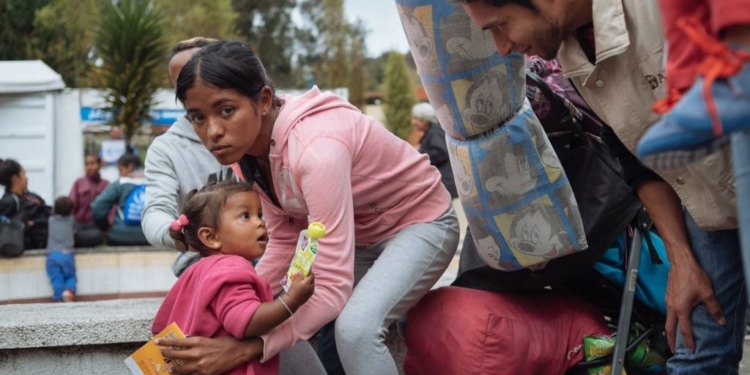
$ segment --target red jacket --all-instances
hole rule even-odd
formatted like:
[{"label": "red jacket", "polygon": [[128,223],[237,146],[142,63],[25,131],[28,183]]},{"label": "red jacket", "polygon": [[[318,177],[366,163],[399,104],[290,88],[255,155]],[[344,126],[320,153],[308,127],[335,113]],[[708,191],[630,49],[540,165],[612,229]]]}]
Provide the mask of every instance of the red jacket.
[{"label": "red jacket", "polygon": [[75,180],[68,197],[73,201],[73,213],[76,223],[94,225],[90,206],[94,199],[109,185],[108,181],[103,179],[99,176],[87,176]]}]

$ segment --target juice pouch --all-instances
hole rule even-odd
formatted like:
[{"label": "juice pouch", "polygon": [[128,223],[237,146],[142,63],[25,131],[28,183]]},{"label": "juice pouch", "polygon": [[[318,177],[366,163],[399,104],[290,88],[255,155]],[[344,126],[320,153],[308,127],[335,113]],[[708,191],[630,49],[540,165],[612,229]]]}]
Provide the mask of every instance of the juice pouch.
[{"label": "juice pouch", "polygon": [[323,238],[326,232],[325,226],[319,222],[311,222],[307,229],[300,232],[296,250],[288,271],[281,281],[284,290],[288,292],[293,276],[300,272],[304,277],[308,276],[318,250],[318,239]]}]

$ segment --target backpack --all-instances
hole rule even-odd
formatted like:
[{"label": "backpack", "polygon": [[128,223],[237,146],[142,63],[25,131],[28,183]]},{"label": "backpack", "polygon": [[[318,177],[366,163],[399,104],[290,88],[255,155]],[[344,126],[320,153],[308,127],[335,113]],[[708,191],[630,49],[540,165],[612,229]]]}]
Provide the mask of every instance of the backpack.
[{"label": "backpack", "polygon": [[0,256],[5,257],[16,257],[21,255],[24,251],[25,222],[20,218],[23,216],[21,210],[20,202],[17,196],[13,195],[13,197],[16,202],[17,211],[15,215],[8,217],[4,216],[0,217]]},{"label": "backpack", "polygon": [[141,218],[145,205],[145,196],[146,184],[139,184],[131,190],[126,200],[123,208],[120,212],[120,217],[125,224],[132,225],[141,225]]}]

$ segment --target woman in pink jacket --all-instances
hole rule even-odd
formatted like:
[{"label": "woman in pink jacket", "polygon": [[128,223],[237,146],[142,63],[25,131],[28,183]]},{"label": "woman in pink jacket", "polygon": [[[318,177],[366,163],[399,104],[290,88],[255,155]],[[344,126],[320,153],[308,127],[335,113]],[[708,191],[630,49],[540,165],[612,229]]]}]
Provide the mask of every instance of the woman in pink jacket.
[{"label": "woman in pink jacket", "polygon": [[[276,96],[261,61],[249,47],[237,42],[216,42],[202,48],[182,69],[177,82],[177,97],[186,107],[188,119],[209,151],[224,165],[238,162],[246,179],[260,195],[270,237],[265,254],[256,268],[258,273],[269,281],[275,295],[283,291],[279,283],[289,266],[300,230],[305,229],[310,221],[322,222],[328,229],[313,266],[317,284],[314,296],[288,320],[258,340],[247,342],[215,341],[211,339],[161,340],[160,345],[189,348],[183,351],[163,350],[168,357],[185,361],[175,372],[215,373],[260,356],[261,362],[311,336],[335,318],[336,345],[345,371],[352,374],[397,374],[397,367],[383,341],[388,327],[420,299],[442,275],[456,252],[459,230],[449,194],[440,181],[440,175],[427,158],[388,131],[385,127],[338,96],[313,89],[300,96]],[[282,374],[285,358],[282,352]]]}]

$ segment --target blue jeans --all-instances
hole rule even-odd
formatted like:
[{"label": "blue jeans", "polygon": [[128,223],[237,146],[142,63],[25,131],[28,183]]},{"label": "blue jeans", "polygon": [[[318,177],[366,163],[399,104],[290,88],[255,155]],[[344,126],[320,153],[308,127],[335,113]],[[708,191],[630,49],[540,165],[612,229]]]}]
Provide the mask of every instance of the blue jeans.
[{"label": "blue jeans", "polygon": [[61,301],[63,291],[70,290],[75,293],[77,280],[75,263],[73,250],[55,250],[48,252],[46,263],[46,271],[52,285],[53,291],[53,301]]},{"label": "blue jeans", "polygon": [[691,317],[692,329],[695,345],[695,353],[688,352],[678,328],[675,354],[667,363],[668,374],[700,374],[713,375],[738,374],[739,363],[742,357],[747,303],[738,232],[737,230],[705,231],[698,226],[689,214],[685,212],[686,227],[696,261],[708,275],[718,302],[726,319],[726,325],[722,327],[712,319],[704,305],[700,304],[693,309]]}]

